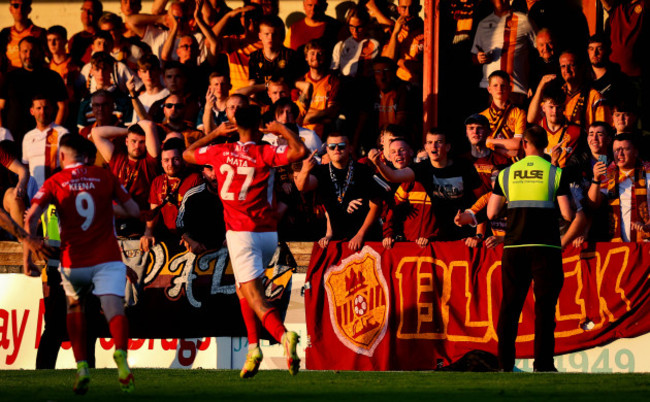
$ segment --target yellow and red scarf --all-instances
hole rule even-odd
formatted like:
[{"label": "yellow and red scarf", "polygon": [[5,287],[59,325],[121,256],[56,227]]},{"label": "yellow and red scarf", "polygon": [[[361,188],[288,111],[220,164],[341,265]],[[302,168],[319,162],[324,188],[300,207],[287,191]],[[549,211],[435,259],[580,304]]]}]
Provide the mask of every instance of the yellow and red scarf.
[{"label": "yellow and red scarf", "polygon": [[[628,176],[625,172],[621,172],[619,168],[615,163],[608,167],[607,174],[608,183],[607,184],[609,203],[612,209],[610,217],[610,234],[612,242],[622,242],[622,213],[620,203],[619,183],[625,180]],[[630,178],[632,179],[631,198],[631,211],[630,222],[642,221],[644,223],[650,223],[650,217],[648,211],[646,173],[650,171],[650,165],[644,164],[635,167]],[[650,235],[630,228],[630,241],[639,242],[650,239]]]}]

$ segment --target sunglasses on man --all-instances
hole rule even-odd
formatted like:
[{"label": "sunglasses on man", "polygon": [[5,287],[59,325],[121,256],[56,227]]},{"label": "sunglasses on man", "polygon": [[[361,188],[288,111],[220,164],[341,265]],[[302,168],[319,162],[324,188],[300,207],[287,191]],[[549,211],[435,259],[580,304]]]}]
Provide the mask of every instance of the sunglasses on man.
[{"label": "sunglasses on man", "polygon": [[164,106],[165,108],[170,109],[176,107],[174,108],[180,109],[184,107],[185,105],[182,103],[165,103]]},{"label": "sunglasses on man", "polygon": [[328,149],[333,151],[333,150],[337,149],[341,150],[345,150],[347,144],[344,142],[340,142],[342,143],[328,143],[327,146]]}]

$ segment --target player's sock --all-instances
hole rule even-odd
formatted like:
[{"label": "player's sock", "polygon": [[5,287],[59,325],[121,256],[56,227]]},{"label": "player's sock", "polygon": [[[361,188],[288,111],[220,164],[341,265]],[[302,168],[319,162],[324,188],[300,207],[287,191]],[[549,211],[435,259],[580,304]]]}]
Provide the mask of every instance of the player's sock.
[{"label": "player's sock", "polygon": [[85,317],[83,312],[68,312],[66,317],[67,323],[67,328],[75,359],[78,362],[87,360],[87,335]]},{"label": "player's sock", "polygon": [[279,313],[276,308],[270,308],[264,315],[262,319],[262,324],[273,337],[279,342],[281,342],[283,334],[287,331],[282,321]]},{"label": "player's sock", "polygon": [[128,322],[125,315],[116,315],[110,320],[109,325],[110,332],[114,340],[116,350],[122,350],[126,351],[128,347]]},{"label": "player's sock", "polygon": [[249,345],[258,344],[259,342],[259,335],[261,331],[261,323],[257,316],[253,310],[249,305],[245,298],[239,299],[242,314],[244,321],[246,327]]}]

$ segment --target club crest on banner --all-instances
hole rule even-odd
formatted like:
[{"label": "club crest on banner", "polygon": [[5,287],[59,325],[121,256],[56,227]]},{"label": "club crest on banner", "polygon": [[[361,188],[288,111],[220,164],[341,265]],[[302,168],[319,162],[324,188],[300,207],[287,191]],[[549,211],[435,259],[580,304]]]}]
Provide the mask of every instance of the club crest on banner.
[{"label": "club crest on banner", "polygon": [[372,356],[376,348],[383,338],[387,330],[389,313],[388,286],[381,270],[381,256],[370,247],[365,246],[361,251],[352,255],[341,261],[339,265],[329,267],[325,273],[325,288],[327,292],[331,322],[338,339],[347,347],[357,353],[368,356]]}]

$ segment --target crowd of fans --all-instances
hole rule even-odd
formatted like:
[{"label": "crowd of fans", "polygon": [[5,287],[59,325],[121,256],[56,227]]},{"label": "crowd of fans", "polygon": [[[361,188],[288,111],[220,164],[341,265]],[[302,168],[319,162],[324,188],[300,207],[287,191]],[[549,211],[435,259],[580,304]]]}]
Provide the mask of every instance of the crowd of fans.
[{"label": "crowd of fans", "polygon": [[[323,248],[332,240],[348,240],[350,249],[359,250],[364,241],[379,240],[388,249],[397,241],[412,241],[423,247],[432,241],[464,240],[469,247],[495,247],[503,241],[505,218],[488,220],[485,210],[497,172],[521,156],[522,133],[531,126],[539,126],[548,134],[548,158],[570,176],[576,219],[563,225],[563,245],[579,245],[584,241],[643,241],[650,237],[649,194],[650,166],[642,160],[648,149],[644,144],[641,125],[648,122],[642,47],[647,45],[647,0],[600,0],[609,18],[602,32],[591,35],[578,1],[451,0],[440,5],[441,31],[439,45],[446,50],[441,71],[441,111],[440,128],[423,133],[422,100],[424,28],[420,0],[360,0],[348,3],[339,20],[329,17],[327,0],[303,0],[304,15],[288,27],[279,16],[279,0],[244,0],[242,7],[232,9],[222,0],[154,1],[150,14],[143,11],[139,0],[121,0],[120,13],[105,11],[100,0],[80,1],[83,30],[73,34],[60,25],[39,28],[29,18],[32,0],[10,0],[9,9],[15,24],[0,31],[0,161],[11,173],[3,172],[4,208],[19,223],[30,198],[57,168],[57,145],[62,136],[78,133],[96,144],[95,164],[111,170],[145,212],[140,219],[125,219],[123,211],[115,210],[118,236],[140,239],[142,251],[163,240],[180,241],[190,250],[197,253],[223,242],[223,218],[213,166],[195,166],[185,163],[182,153],[207,134],[226,142],[237,141],[235,112],[244,105],[258,105],[264,127],[276,121],[297,133],[312,153],[304,162],[276,169],[274,184],[281,240],[318,241]],[[268,133],[261,140],[281,147],[283,139]]]}]

